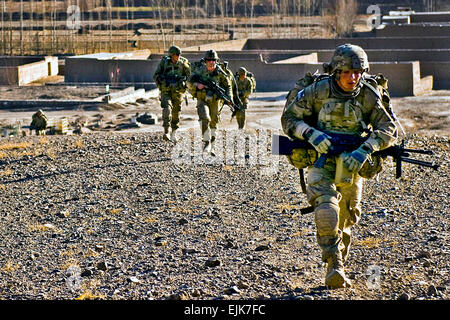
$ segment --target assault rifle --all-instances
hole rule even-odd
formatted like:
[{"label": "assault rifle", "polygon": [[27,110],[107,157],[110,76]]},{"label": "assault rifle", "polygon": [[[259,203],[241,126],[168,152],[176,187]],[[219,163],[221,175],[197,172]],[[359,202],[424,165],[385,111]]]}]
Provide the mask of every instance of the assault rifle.
[{"label": "assault rifle", "polygon": [[[409,158],[411,153],[432,155],[434,153],[430,150],[418,150],[405,148],[405,143],[403,139],[400,145],[395,145],[379,151],[374,152],[373,155],[379,155],[383,157],[391,156],[396,164],[396,179],[400,178],[402,174],[402,162],[406,162],[432,168],[436,170],[440,167],[432,162],[430,162]],[[356,150],[367,138],[356,136],[342,134],[338,134],[326,132],[331,138],[330,141],[332,144],[328,153],[326,154],[321,154],[314,164],[314,167],[323,168],[327,157],[332,155],[335,156],[345,152],[350,152]],[[315,149],[312,145],[306,141],[297,139],[291,140],[288,136],[273,135],[272,140],[272,155],[291,155],[294,149]],[[301,187],[303,192],[306,193],[306,186],[303,169],[299,169]],[[301,214],[305,214],[313,212],[314,208],[312,206],[300,209]]]},{"label": "assault rifle", "polygon": [[218,98],[224,100],[227,105],[229,106],[232,113],[232,118],[234,117],[237,111],[242,110],[242,106],[241,105],[234,102],[228,94],[227,96],[226,90],[221,87],[214,81],[205,79],[200,76],[196,74],[194,74],[191,79],[192,84],[193,83],[197,82],[202,84],[207,88],[217,95]]},{"label": "assault rifle", "polygon": [[[374,156],[380,156],[384,157],[391,156],[396,164],[396,179],[400,178],[402,174],[402,162],[406,162],[426,167],[429,167],[435,170],[439,169],[439,165],[434,163],[410,158],[410,153],[433,155],[432,150],[418,150],[405,148],[405,141],[402,140],[401,144],[392,146],[382,150],[373,153]],[[331,137],[331,146],[327,154],[321,154],[314,164],[315,167],[322,168],[323,167],[328,156],[335,156],[345,152],[351,152],[357,149],[368,138],[357,136],[324,132]],[[273,135],[272,140],[272,154],[277,155],[291,155],[294,148],[295,149],[315,149],[312,145],[305,140],[301,140],[297,139],[293,140],[286,136],[277,135]]]},{"label": "assault rifle", "polygon": [[187,77],[185,76],[176,75],[172,74],[168,75],[164,74],[160,74],[158,77],[159,82],[164,81],[170,86],[176,86],[178,82],[185,82],[187,81]]}]

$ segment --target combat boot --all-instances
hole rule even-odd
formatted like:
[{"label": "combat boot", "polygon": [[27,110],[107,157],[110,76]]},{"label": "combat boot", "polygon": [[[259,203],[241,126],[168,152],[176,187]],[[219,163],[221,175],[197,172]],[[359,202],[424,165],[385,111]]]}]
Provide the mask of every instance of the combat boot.
[{"label": "combat boot", "polygon": [[177,135],[176,134],[176,130],[172,130],[170,137],[170,139],[173,143],[177,143],[178,141]]},{"label": "combat boot", "polygon": [[214,141],[213,140],[210,144],[211,146],[210,150],[210,154],[213,156],[216,156],[215,145]]},{"label": "combat boot", "polygon": [[341,251],[337,251],[329,254],[326,260],[327,266],[327,273],[325,279],[325,285],[332,289],[348,287],[351,287],[351,283],[349,279],[345,276],[342,257]]},{"label": "combat boot", "polygon": [[216,134],[215,136],[216,129],[211,129],[211,135],[210,146],[211,144],[210,152],[212,156],[213,156],[217,155],[215,153],[215,148]]},{"label": "combat boot", "polygon": [[169,130],[168,128],[164,128],[163,140],[167,141],[171,141],[169,134]]},{"label": "combat boot", "polygon": [[206,153],[210,153],[211,151],[211,142],[209,141],[203,141],[203,151]]}]

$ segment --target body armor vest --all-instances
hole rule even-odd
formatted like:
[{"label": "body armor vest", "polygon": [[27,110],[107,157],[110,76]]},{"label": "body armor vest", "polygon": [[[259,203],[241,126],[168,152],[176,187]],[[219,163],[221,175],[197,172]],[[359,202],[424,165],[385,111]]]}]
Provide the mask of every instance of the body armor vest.
[{"label": "body armor vest", "polygon": [[333,98],[329,98],[324,101],[321,109],[318,115],[318,129],[320,130],[339,133],[361,133],[363,129],[361,124],[362,120],[362,114],[359,102],[355,99],[348,99],[346,100]]}]

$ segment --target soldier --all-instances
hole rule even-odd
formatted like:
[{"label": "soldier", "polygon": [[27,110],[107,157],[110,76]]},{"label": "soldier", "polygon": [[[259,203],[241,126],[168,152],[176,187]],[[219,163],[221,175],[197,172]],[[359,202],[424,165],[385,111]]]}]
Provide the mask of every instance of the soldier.
[{"label": "soldier", "polygon": [[[327,270],[325,284],[332,288],[349,287],[351,283],[345,274],[343,265],[348,255],[351,242],[351,226],[359,221],[361,214],[361,202],[363,182],[361,167],[372,163],[371,154],[375,151],[384,149],[394,144],[398,135],[395,123],[385,108],[375,82],[366,73],[369,69],[367,56],[363,49],[358,46],[348,44],[337,47],[330,63],[324,65],[328,74],[300,91],[292,102],[286,105],[281,118],[282,126],[285,133],[292,138],[307,140],[316,150],[318,154],[326,154],[333,147],[329,135],[336,133],[360,136],[365,132],[369,135],[366,141],[354,151],[339,156],[328,156],[323,168],[312,166],[308,167],[306,192],[308,201],[314,209],[317,241],[322,251],[322,260],[327,263]],[[337,184],[338,175],[335,173],[340,170],[346,170],[352,174],[353,181],[348,184]],[[366,130],[369,126],[373,127],[370,132]]]},{"label": "soldier", "polygon": [[232,96],[230,79],[228,77],[227,73],[216,63],[219,58],[217,52],[213,50],[208,50],[205,54],[204,59],[205,63],[200,65],[195,69],[193,71],[191,77],[188,81],[188,87],[193,97],[197,99],[197,111],[201,127],[203,146],[203,150],[214,155],[214,150],[215,132],[216,132],[219,119],[220,108],[224,102],[212,89],[204,84],[200,83],[200,79],[204,81],[210,81],[215,83],[223,89],[228,97]]},{"label": "soldier", "polygon": [[45,130],[47,127],[48,123],[48,119],[41,109],[40,108],[37,112],[32,115],[32,121],[30,125],[30,130],[34,130],[36,131],[36,135],[45,135]]},{"label": "soldier", "polygon": [[236,80],[238,89],[239,98],[241,102],[242,110],[238,110],[236,113],[236,117],[238,125],[238,129],[243,129],[245,125],[246,116],[245,111],[247,109],[249,101],[249,97],[253,92],[253,88],[251,80],[247,76],[247,71],[244,67],[240,67],[238,71],[238,76]]},{"label": "soldier", "polygon": [[231,95],[231,100],[236,104],[240,106],[241,102],[239,98],[238,88],[236,80],[234,75],[230,68],[228,66],[228,61],[219,62],[219,65],[227,75],[230,81],[232,86]]},{"label": "soldier", "polygon": [[[191,73],[189,62],[186,58],[181,57],[181,49],[176,46],[171,46],[168,51],[168,55],[163,57],[154,74],[153,78],[160,91],[160,97],[162,112],[163,124],[164,132],[163,139],[167,141],[177,142],[176,131],[179,127],[181,105],[183,100],[183,96],[186,90],[186,82]],[[170,126],[172,130],[169,138],[169,126]]]}]

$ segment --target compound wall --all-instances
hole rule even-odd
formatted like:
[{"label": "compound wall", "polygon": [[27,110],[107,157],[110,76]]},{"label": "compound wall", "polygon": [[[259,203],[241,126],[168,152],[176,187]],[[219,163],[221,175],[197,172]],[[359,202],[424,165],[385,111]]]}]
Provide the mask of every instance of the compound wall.
[{"label": "compound wall", "polygon": [[366,50],[375,49],[425,49],[429,50],[436,49],[450,49],[450,34],[445,37],[389,37],[377,38],[373,37],[357,38],[318,39],[248,39],[242,50],[311,50],[334,49],[340,45],[348,43],[358,45]]},{"label": "compound wall", "polygon": [[112,84],[127,83],[144,83],[153,82],[153,75],[159,62],[160,61],[146,60],[101,60],[93,58],[78,58],[72,57],[70,58],[66,58],[65,67],[65,82],[74,83],[80,82],[87,83],[108,83]]},{"label": "compound wall", "polygon": [[[123,83],[133,83],[137,87],[145,87],[148,83],[153,82],[153,75],[160,60],[160,56],[153,57],[148,60],[101,60],[90,58],[66,58],[66,72],[65,81],[69,83],[85,82],[96,83],[108,83],[116,85]],[[322,63],[285,63],[281,61],[274,63],[269,63],[254,55],[247,57],[244,52],[228,61],[230,69],[235,72],[240,67],[244,67],[253,72],[257,81],[257,91],[288,91],[294,86],[295,82],[307,72],[322,71]],[[372,63],[371,68],[371,74],[382,73],[389,79],[390,92],[392,96],[408,96],[420,94],[424,85],[420,80],[419,62],[408,62],[394,63]],[[192,54],[188,56],[194,61],[199,60],[203,55],[202,53]],[[219,51],[219,56],[226,56],[226,54],[222,55]]]},{"label": "compound wall", "polygon": [[410,15],[410,22],[413,23],[435,23],[446,22],[450,22],[450,12],[446,11],[448,12],[440,11],[442,12],[417,12],[413,14]]},{"label": "compound wall", "polygon": [[429,35],[433,35],[433,37],[448,37],[450,34],[450,25],[447,23],[446,25],[414,24],[387,25],[385,25],[381,28],[376,29],[376,37],[411,37],[415,38],[422,37],[428,37]]},{"label": "compound wall", "polygon": [[0,85],[23,85],[35,81],[44,77],[58,75],[58,57],[0,57]]},{"label": "compound wall", "polygon": [[[420,77],[433,76],[433,88],[438,89],[450,89],[450,49],[437,49],[433,50],[417,49],[401,49],[379,50],[370,49],[366,51],[371,66],[375,62],[403,62],[420,61]],[[333,54],[334,50],[316,50],[318,62],[329,62]],[[302,54],[308,53],[312,50],[299,50],[298,52]]]}]

